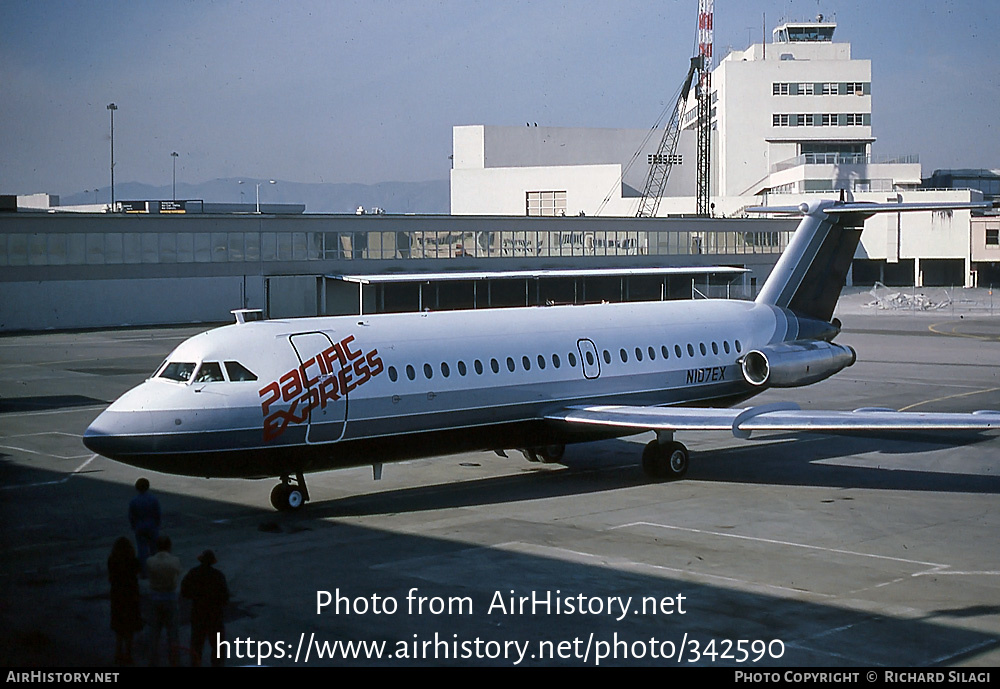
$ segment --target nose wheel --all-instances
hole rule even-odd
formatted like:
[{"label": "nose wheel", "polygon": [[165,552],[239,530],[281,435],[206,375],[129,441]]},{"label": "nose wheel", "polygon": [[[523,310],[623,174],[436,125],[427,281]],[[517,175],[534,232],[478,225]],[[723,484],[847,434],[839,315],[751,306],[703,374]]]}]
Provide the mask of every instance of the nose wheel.
[{"label": "nose wheel", "polygon": [[294,511],[300,509],[309,499],[308,491],[302,473],[297,473],[294,484],[287,475],[282,477],[282,482],[274,486],[270,495],[270,502],[277,511]]}]

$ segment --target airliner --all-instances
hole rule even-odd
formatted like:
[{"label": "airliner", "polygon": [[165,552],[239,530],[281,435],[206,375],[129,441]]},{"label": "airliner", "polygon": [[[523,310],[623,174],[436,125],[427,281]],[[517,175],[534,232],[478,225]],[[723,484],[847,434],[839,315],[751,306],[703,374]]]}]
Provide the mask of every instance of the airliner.
[{"label": "airliner", "polygon": [[276,510],[295,510],[310,499],[304,475],[336,468],[370,465],[379,479],[383,463],[466,451],[520,449],[532,461],[559,461],[567,444],[655,431],[656,437],[642,450],[641,467],[654,480],[680,479],[689,467],[689,452],[673,435],[677,431],[727,430],[742,439],[757,431],[864,432],[922,429],[983,431],[1000,427],[1000,412],[909,413],[877,408],[834,411],[803,410],[789,403],[738,406],[766,389],[812,385],[852,365],[858,357],[852,348],[834,342],[842,324],[832,315],[866,219],[876,213],[988,208],[991,204],[882,204],[826,200],[790,207],[751,210],[802,214],[797,230],[754,301],[712,300],[600,304],[251,321],[238,311],[236,323],[194,336],[177,346],[150,378],[112,403],[87,429],[82,442],[95,453],[136,467],[189,476],[281,479],[269,496]]}]

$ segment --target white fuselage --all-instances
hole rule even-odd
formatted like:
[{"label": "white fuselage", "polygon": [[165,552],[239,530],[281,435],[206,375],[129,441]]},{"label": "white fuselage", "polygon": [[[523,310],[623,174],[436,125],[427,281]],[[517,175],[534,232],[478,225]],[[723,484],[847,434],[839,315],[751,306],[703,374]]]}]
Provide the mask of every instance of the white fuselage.
[{"label": "white fuselage", "polygon": [[800,320],[783,309],[749,302],[704,300],[293,319],[236,324],[201,333],[178,346],[154,376],[117,400],[89,428],[84,442],[96,451],[121,461],[168,472],[207,476],[265,476],[395,460],[469,449],[499,449],[607,437],[608,431],[586,433],[543,422],[546,412],[581,403],[646,405],[732,403],[760,392],[742,378],[737,360],[752,348],[797,337]]}]

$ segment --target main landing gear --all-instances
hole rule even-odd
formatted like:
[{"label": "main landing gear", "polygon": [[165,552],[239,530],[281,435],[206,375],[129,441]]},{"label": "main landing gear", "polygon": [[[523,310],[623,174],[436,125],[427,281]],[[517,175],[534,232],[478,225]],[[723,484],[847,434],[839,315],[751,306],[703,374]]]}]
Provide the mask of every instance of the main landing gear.
[{"label": "main landing gear", "polygon": [[552,444],[554,445],[538,446],[523,449],[521,451],[525,458],[532,462],[550,463],[560,461],[564,455],[565,451],[565,444]]},{"label": "main landing gear", "polygon": [[295,476],[294,485],[288,475],[283,475],[279,484],[275,485],[270,494],[270,500],[273,507],[279,511],[293,511],[299,509],[310,499],[303,475],[300,471]]},{"label": "main landing gear", "polygon": [[689,463],[689,452],[683,444],[672,439],[672,434],[663,434],[645,446],[642,456],[642,467],[645,474],[649,477],[656,480],[676,480],[681,478],[686,474]]}]

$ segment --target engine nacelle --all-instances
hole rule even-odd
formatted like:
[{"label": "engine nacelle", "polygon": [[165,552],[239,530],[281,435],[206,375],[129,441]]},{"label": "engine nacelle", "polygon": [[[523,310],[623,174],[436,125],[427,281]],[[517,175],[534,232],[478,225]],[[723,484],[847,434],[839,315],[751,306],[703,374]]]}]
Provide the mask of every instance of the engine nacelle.
[{"label": "engine nacelle", "polygon": [[746,381],[753,386],[792,387],[807,385],[824,379],[853,364],[856,360],[856,353],[851,347],[818,340],[801,340],[763,347],[749,352],[741,359],[742,372]]}]

